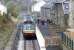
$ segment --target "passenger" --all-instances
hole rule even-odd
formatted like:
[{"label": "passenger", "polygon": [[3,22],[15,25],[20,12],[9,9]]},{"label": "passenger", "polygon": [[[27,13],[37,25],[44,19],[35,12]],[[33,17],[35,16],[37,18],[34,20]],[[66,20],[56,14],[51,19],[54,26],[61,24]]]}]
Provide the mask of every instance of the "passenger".
[{"label": "passenger", "polygon": [[39,22],[39,18],[37,21],[38,21],[38,25],[40,21]]},{"label": "passenger", "polygon": [[44,25],[48,22],[44,21]]},{"label": "passenger", "polygon": [[47,23],[49,23],[50,25],[51,21],[47,19]]},{"label": "passenger", "polygon": [[44,25],[46,23],[43,21],[41,21],[42,25]]},{"label": "passenger", "polygon": [[53,23],[50,19],[50,24]]},{"label": "passenger", "polygon": [[50,23],[48,21],[50,20],[47,19],[47,23]]}]

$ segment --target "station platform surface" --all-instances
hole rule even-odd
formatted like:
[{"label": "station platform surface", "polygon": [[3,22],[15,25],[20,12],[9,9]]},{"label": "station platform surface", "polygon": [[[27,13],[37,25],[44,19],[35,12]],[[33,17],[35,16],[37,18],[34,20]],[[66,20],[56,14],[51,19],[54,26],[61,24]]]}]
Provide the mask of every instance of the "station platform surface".
[{"label": "station platform surface", "polygon": [[[54,45],[54,46],[58,45],[59,41],[58,42],[58,37],[56,35],[56,30],[53,28],[54,29],[48,27],[53,27],[52,25],[50,26],[47,24],[44,25],[38,24],[36,26],[36,34],[37,38],[40,48],[40,50],[47,50],[51,47],[48,46],[50,45]],[[54,49],[53,48],[53,50],[54,50]],[[48,48],[48,49],[47,49],[47,48]]]}]

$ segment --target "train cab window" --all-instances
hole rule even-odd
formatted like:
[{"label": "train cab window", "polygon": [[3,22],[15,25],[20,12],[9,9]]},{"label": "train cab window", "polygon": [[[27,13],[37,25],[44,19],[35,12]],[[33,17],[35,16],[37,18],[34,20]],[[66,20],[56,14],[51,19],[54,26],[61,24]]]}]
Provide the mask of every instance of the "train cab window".
[{"label": "train cab window", "polygon": [[33,24],[33,22],[31,21],[28,21],[24,22],[24,24]]}]

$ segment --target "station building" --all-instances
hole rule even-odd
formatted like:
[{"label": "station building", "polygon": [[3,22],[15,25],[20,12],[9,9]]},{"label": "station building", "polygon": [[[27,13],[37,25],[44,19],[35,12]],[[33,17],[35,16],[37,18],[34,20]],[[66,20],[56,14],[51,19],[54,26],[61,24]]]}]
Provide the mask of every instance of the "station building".
[{"label": "station building", "polygon": [[[70,1],[69,4],[70,2],[69,7],[70,5],[69,9],[70,7],[69,12],[69,18],[68,22],[69,28],[65,30],[67,31],[65,31],[61,33],[61,37],[62,41],[60,42],[62,42],[63,50],[74,50],[74,19],[73,21],[74,17],[73,15],[74,13],[74,1],[72,0],[70,0]],[[69,1],[69,0],[68,0],[68,1]]]},{"label": "station building", "polygon": [[67,29],[66,31],[61,33],[61,38],[62,42],[63,50],[74,50],[74,29]]}]

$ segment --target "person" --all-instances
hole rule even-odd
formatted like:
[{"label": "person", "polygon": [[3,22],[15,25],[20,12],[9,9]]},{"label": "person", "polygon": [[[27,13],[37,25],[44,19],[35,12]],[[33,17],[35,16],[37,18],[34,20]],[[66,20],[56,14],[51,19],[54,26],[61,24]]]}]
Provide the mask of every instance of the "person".
[{"label": "person", "polygon": [[46,23],[42,20],[41,22],[43,26],[45,24]]},{"label": "person", "polygon": [[50,23],[52,22],[48,19],[47,18],[47,23],[51,24]]},{"label": "person", "polygon": [[39,19],[37,20],[38,22],[39,25]]}]

